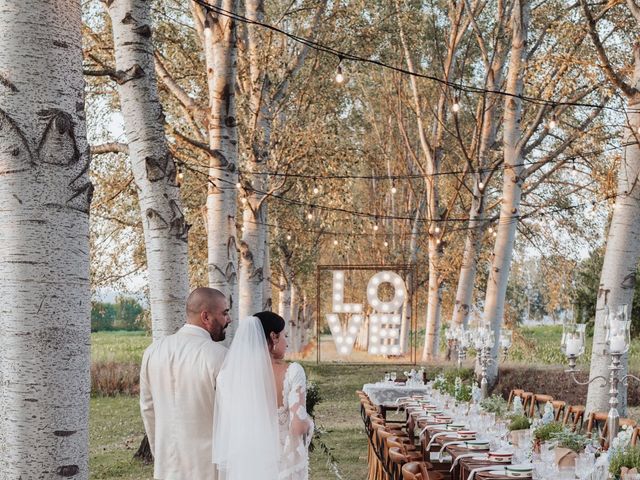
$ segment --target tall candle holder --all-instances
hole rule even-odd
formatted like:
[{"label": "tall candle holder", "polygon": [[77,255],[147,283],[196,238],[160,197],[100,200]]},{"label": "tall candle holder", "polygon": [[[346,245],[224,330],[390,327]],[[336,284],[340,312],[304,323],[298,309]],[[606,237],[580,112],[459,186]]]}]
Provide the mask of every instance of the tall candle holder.
[{"label": "tall candle holder", "polygon": [[607,419],[608,433],[607,439],[610,446],[619,432],[618,389],[620,383],[627,385],[630,378],[640,382],[639,378],[629,374],[619,378],[621,368],[621,357],[628,352],[630,344],[630,322],[627,305],[622,305],[617,308],[616,313],[611,313],[609,309],[605,307],[606,322],[605,326],[606,334],[605,342],[606,352],[610,355],[609,378],[602,376],[597,376],[585,382],[580,381],[575,375],[580,371],[576,367],[577,359],[585,352],[585,324],[577,324],[571,319],[564,322],[561,344],[562,349],[568,359],[569,367],[565,372],[570,374],[573,381],[579,385],[588,385],[596,381],[601,381],[603,386],[610,385],[609,411]]}]

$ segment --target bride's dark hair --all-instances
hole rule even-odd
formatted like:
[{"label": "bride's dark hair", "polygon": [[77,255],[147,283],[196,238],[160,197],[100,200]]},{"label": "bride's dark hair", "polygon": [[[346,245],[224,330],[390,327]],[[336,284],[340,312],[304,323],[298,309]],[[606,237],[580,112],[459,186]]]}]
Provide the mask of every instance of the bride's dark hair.
[{"label": "bride's dark hair", "polygon": [[284,330],[285,324],[285,320],[279,315],[275,313],[268,311],[265,311],[254,314],[253,316],[258,318],[262,325],[268,343],[272,347],[272,340],[270,335],[272,332],[278,334]]}]

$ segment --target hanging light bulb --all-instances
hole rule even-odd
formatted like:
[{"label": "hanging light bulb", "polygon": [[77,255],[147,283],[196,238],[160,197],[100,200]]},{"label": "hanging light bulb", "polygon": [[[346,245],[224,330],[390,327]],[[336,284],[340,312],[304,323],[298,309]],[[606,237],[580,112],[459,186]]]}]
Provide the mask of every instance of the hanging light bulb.
[{"label": "hanging light bulb", "polygon": [[378,231],[379,227],[377,223],[378,222],[374,223],[373,228],[374,231]]},{"label": "hanging light bulb", "polygon": [[313,219],[313,215],[310,211],[307,215],[307,219],[310,220],[312,220]]},{"label": "hanging light bulb", "polygon": [[483,182],[479,182],[478,185],[478,187],[481,191],[484,187],[484,183]]},{"label": "hanging light bulb", "polygon": [[552,114],[551,118],[548,125],[549,129],[555,129],[557,126],[557,122],[555,114]]},{"label": "hanging light bulb", "polygon": [[335,79],[336,83],[341,84],[343,83],[345,79],[343,74],[341,65],[339,64],[337,67]]},{"label": "hanging light bulb", "polygon": [[247,203],[247,199],[244,197],[242,197],[241,200],[241,202],[243,205]]},{"label": "hanging light bulb", "polygon": [[497,237],[497,231],[494,230],[493,233],[493,237]]},{"label": "hanging light bulb", "polygon": [[286,238],[287,240],[291,240],[292,238],[293,237],[289,234],[287,234]]},{"label": "hanging light bulb", "polygon": [[452,105],[452,110],[454,113],[458,113],[460,109],[460,106],[458,98],[455,98]]},{"label": "hanging light bulb", "polygon": [[241,183],[239,182],[236,183],[236,188],[239,189],[243,188],[242,187]]},{"label": "hanging light bulb", "polygon": [[315,180],[314,178],[314,185],[312,190],[314,195],[317,195],[319,193],[319,189]]},{"label": "hanging light bulb", "polygon": [[435,233],[438,234],[439,234],[441,230],[439,226],[436,226],[435,229]]},{"label": "hanging light bulb", "polygon": [[336,247],[337,246],[339,242],[338,241],[337,239],[334,239],[333,243]]},{"label": "hanging light bulb", "polygon": [[494,231],[493,227],[489,227],[488,230],[488,231],[491,235]]},{"label": "hanging light bulb", "polygon": [[178,168],[177,173],[177,181],[178,185],[182,184],[182,183],[184,180],[184,174],[181,168]]},{"label": "hanging light bulb", "polygon": [[384,247],[388,247],[389,243],[388,245],[388,241],[384,241]]},{"label": "hanging light bulb", "polygon": [[393,185],[392,183],[391,192],[393,194],[397,193],[397,189],[394,183]]}]

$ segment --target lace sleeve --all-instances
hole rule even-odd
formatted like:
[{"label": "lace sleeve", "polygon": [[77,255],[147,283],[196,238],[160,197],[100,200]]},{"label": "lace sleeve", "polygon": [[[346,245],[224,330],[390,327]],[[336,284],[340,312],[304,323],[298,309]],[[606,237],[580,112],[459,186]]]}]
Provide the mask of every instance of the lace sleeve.
[{"label": "lace sleeve", "polygon": [[306,376],[303,368],[298,363],[294,363],[289,366],[290,372],[290,389],[288,393],[288,400],[290,424],[290,433],[295,436],[302,436],[305,446],[310,442],[313,431],[313,423],[306,410]]}]

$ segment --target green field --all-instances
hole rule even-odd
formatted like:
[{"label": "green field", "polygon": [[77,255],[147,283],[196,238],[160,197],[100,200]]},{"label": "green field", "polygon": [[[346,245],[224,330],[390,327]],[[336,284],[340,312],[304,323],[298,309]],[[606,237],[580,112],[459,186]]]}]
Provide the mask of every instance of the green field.
[{"label": "green field", "polygon": [[[387,369],[392,369],[401,372],[402,366],[373,365],[369,366],[325,365],[303,362],[308,378],[319,385],[322,401],[316,408],[316,424],[322,432],[311,455],[311,480],[336,480],[336,470],[344,480],[358,480],[366,478],[366,439],[359,415],[359,408],[355,390],[360,389],[363,384],[381,379]],[[142,424],[139,414],[137,397],[117,396],[112,398],[96,397],[91,399],[90,438],[90,466],[92,479],[152,479],[152,468],[131,459],[143,436]],[[559,346],[561,327],[539,327],[518,330],[508,363],[534,365],[564,364]],[[92,334],[92,361],[97,362],[130,362],[139,363],[144,349],[152,341],[150,336],[136,332],[101,332]],[[636,371],[640,366],[640,342],[634,341],[630,363]]]}]

